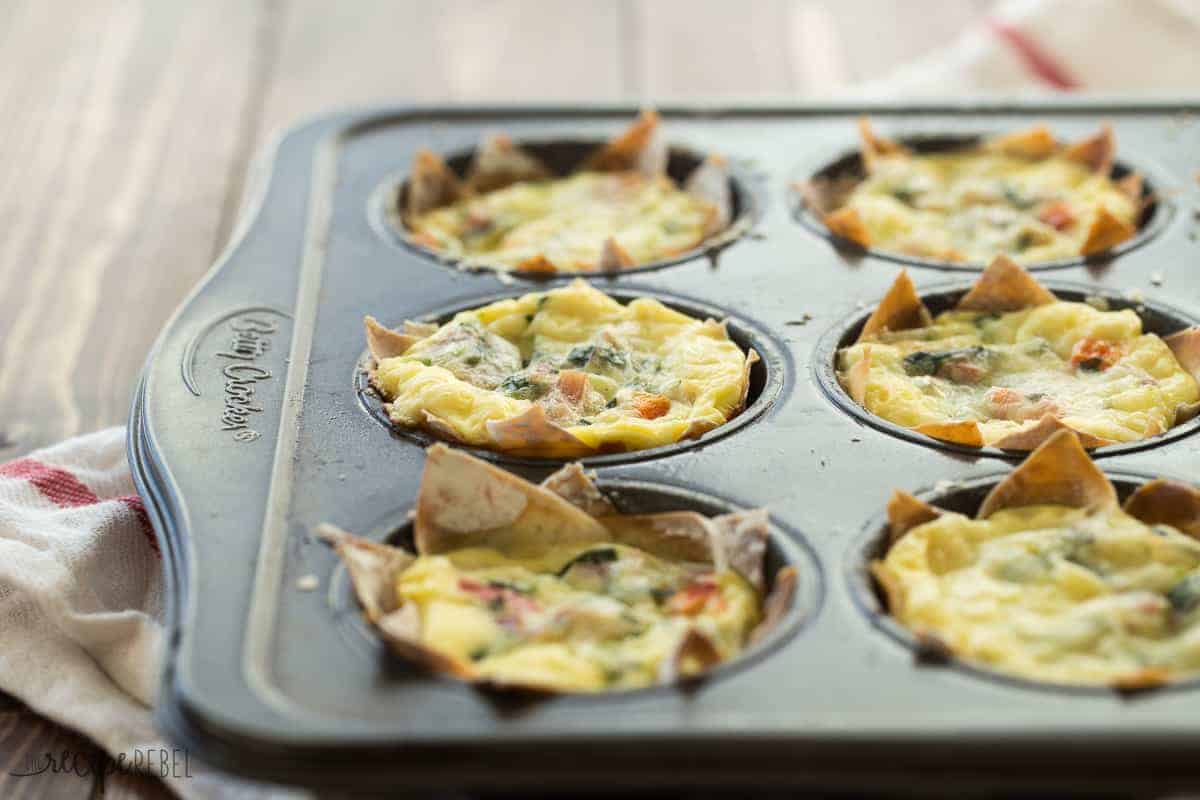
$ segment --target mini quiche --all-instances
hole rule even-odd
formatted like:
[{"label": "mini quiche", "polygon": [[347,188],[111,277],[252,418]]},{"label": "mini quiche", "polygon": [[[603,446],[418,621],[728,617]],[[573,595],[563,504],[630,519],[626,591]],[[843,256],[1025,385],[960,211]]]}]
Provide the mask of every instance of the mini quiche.
[{"label": "mini quiche", "polygon": [[724,323],[690,317],[647,297],[623,304],[578,279],[566,287],[504,300],[460,313],[444,325],[407,322],[402,331],[389,330],[367,316],[366,334],[374,365],[369,374],[373,388],[383,397],[388,415],[396,425],[421,429],[454,442],[522,455],[564,457],[647,449],[699,436],[736,416],[746,405],[751,365],[759,358],[753,350],[746,354],[730,339]]},{"label": "mini quiche", "polygon": [[1076,430],[1087,447],[1140,440],[1160,434],[1200,413],[1200,328],[1187,328],[1163,338],[1143,332],[1141,318],[1132,310],[1109,311],[1087,303],[1059,301],[1023,269],[1004,256],[998,256],[953,309],[933,317],[917,295],[908,274],[902,271],[881,303],[866,322],[856,343],[837,352],[838,379],[856,403],[887,421],[948,442],[1029,451],[1061,427]]},{"label": "mini quiche", "polygon": [[691,511],[622,516],[577,464],[568,465],[538,486],[441,444],[430,447],[413,518],[415,552],[356,537],[326,524],[318,530],[343,559],[365,615],[395,652],[434,670],[473,683],[556,692],[596,692],[647,687],[694,676],[732,658],[777,625],[793,603],[797,576],[792,566],[777,572],[767,598],[763,562],[768,534],[767,514],[761,509],[708,518]]},{"label": "mini quiche", "polygon": [[1089,458],[1072,431],[1059,431],[987,495],[974,518],[936,508],[898,490],[888,505],[890,547],[871,569],[884,594],[890,614],[934,652],[953,655],[992,670],[1032,680],[1071,685],[1147,688],[1195,676],[1200,670],[1200,490],[1161,479],[1144,484],[1120,506],[1113,486]]},{"label": "mini quiche", "polygon": [[944,261],[985,264],[1001,253],[1023,263],[1047,262],[1104,252],[1135,234],[1143,203],[1143,179],[1135,173],[1115,181],[1111,176],[1116,146],[1110,126],[1074,145],[1061,145],[1044,125],[983,140],[979,144],[942,152],[914,153],[899,144],[876,136],[865,119],[860,120],[864,176],[808,182],[799,187],[809,206],[833,233],[868,248]]},{"label": "mini quiche", "polygon": [[733,209],[727,161],[712,155],[695,170],[681,189],[667,174],[668,152],[655,112],[647,111],[626,131],[590,155],[571,175],[557,176],[539,160],[503,136],[488,137],[478,150],[463,181],[437,156],[426,149],[417,153],[404,197],[402,219],[413,242],[468,266],[544,273],[614,271],[651,263],[687,252],[729,226]]}]

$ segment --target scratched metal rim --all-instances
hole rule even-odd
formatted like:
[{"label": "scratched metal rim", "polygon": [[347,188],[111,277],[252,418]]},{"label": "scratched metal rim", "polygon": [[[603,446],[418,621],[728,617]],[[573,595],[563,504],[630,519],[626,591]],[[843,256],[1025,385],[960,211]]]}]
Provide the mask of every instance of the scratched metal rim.
[{"label": "scratched metal rim", "polygon": [[[760,359],[752,365],[746,406],[738,415],[698,437],[647,449],[570,458],[531,457],[512,455],[479,447],[447,442],[422,431],[403,427],[392,422],[383,406],[383,400],[369,383],[368,373],[371,357],[365,348],[355,363],[352,381],[361,408],[395,438],[425,447],[442,442],[485,460],[507,465],[551,469],[569,461],[576,461],[591,467],[610,466],[663,458],[696,448],[701,448],[732,434],[755,422],[783,396],[786,380],[784,346],[763,329],[728,310],[676,294],[646,288],[625,287],[618,289],[604,289],[605,293],[624,304],[642,296],[657,299],[669,308],[701,320],[708,318],[726,320],[729,337],[744,353],[754,348]],[[459,312],[528,293],[527,289],[485,295],[428,312],[420,316],[420,320],[442,324]],[[547,291],[566,285],[567,281],[560,281],[539,290]],[[400,320],[391,320],[384,324],[397,324]]]},{"label": "scratched metal rim", "polygon": [[[589,704],[649,699],[696,687],[700,688],[749,668],[781,649],[808,626],[822,609],[827,585],[819,558],[805,535],[772,518],[764,563],[767,596],[780,569],[794,566],[799,577],[792,606],[778,625],[759,641],[747,646],[741,653],[694,679],[683,679],[664,685],[590,693],[570,693],[559,696],[558,701]],[[335,561],[324,584],[328,587],[326,600],[345,643],[363,657],[381,663],[385,677],[424,681],[437,690],[449,692],[472,690],[471,686],[448,676],[433,674],[391,652],[363,617],[344,565]],[[749,507],[691,487],[644,481],[600,478],[596,484],[623,515],[687,510],[713,516]],[[412,548],[411,507],[402,507],[377,518],[365,535],[372,540]]]},{"label": "scratched metal rim", "polygon": [[[852,541],[843,559],[843,576],[854,604],[875,630],[912,651],[913,665],[926,664],[931,668],[951,669],[966,675],[1017,688],[1062,693],[1079,696],[1109,696],[1133,693],[1185,691],[1200,687],[1200,675],[1147,689],[1123,690],[1117,687],[1073,684],[1029,678],[1002,672],[985,664],[949,654],[930,654],[913,633],[889,613],[881,588],[869,572],[869,564],[887,553],[888,523],[886,513],[881,511],[872,517]],[[994,473],[969,480],[959,481],[946,488],[932,487],[913,492],[915,496],[940,508],[970,516],[975,514],[987,493],[1009,473]],[[1122,502],[1137,488],[1158,477],[1171,476],[1120,470],[1106,471],[1105,475],[1112,481]],[[1174,478],[1184,483],[1192,481]]]},{"label": "scratched metal rim", "polygon": [[[760,218],[764,205],[760,183],[747,170],[745,165],[729,159],[732,206],[731,222],[722,230],[708,237],[697,246],[672,256],[626,269],[614,271],[567,271],[544,273],[525,270],[496,270],[444,254],[413,240],[399,212],[407,192],[408,172],[395,172],[385,177],[372,193],[367,213],[372,229],[385,241],[444,267],[463,271],[485,273],[497,272],[528,281],[541,282],[566,277],[616,277],[653,271],[685,263],[700,257],[714,258],[749,232]],[[544,161],[559,178],[569,174],[591,153],[604,142],[600,140],[556,139],[521,141],[520,145]],[[673,145],[668,148],[667,174],[679,185],[704,161],[705,155],[687,147]],[[456,152],[446,157],[446,164],[460,177],[465,176],[475,150]]]},{"label": "scratched metal rim", "polygon": [[[824,395],[836,407],[861,423],[899,439],[948,452],[978,457],[983,456],[1022,461],[1029,451],[1005,450],[992,446],[976,447],[940,440],[888,421],[867,410],[852,399],[837,378],[837,354],[840,349],[852,345],[878,302],[829,328],[818,341],[813,361],[814,376]],[[1142,320],[1144,332],[1164,336],[1200,324],[1197,318],[1177,308],[1155,301],[1136,301],[1105,288],[1064,281],[1042,281],[1060,299],[1080,303],[1089,297],[1103,298],[1112,310],[1133,309]],[[1191,435],[1200,429],[1200,417],[1196,417],[1153,437],[1095,448],[1089,451],[1093,459],[1122,455],[1162,446]],[[934,315],[952,308],[972,284],[965,281],[931,287],[920,294],[922,300]]]},{"label": "scratched metal rim", "polygon": [[[1110,249],[1097,253],[1022,265],[1027,269],[1035,271],[1062,269],[1082,265],[1106,263],[1139,247],[1160,233],[1174,215],[1174,204],[1157,187],[1170,185],[1161,169],[1141,160],[1133,160],[1123,157],[1116,158],[1110,176],[1119,179],[1135,172],[1142,174],[1144,181],[1142,196],[1144,206],[1140,212],[1135,235]],[[910,255],[898,252],[863,246],[834,233],[794,190],[792,194],[793,217],[804,227],[826,239],[838,249],[852,256],[871,256],[884,261],[949,272],[981,272],[987,265],[956,262]],[[973,146],[993,133],[953,134],[923,134],[898,137],[897,141],[918,153],[938,152]],[[861,150],[857,147],[850,150],[841,150],[813,172],[798,172],[797,180],[809,180],[863,174]]]}]

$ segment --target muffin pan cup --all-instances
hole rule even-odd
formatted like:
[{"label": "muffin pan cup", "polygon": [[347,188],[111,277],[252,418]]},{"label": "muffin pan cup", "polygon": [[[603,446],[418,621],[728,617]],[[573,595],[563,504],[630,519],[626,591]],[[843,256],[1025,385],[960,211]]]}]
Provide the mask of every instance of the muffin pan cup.
[{"label": "muffin pan cup", "polygon": [[[813,366],[815,379],[835,405],[868,425],[914,443],[968,456],[995,456],[1021,462],[1030,451],[1007,450],[992,446],[977,447],[941,440],[891,422],[875,414],[853,400],[840,381],[837,364],[839,351],[855,344],[875,304],[829,329],[818,343]],[[1073,302],[1102,301],[1106,309],[1111,311],[1132,310],[1141,318],[1143,332],[1164,337],[1191,327],[1200,326],[1199,320],[1180,309],[1157,301],[1131,298],[1105,287],[1073,284],[1052,280],[1040,280],[1041,284],[1051,291],[1060,301]],[[1089,452],[1093,459],[1151,448],[1188,436],[1200,429],[1200,417],[1193,417],[1156,436],[1094,448]],[[959,282],[946,285],[938,284],[921,290],[922,300],[933,316],[952,310],[971,286],[971,282]]]},{"label": "muffin pan cup", "polygon": [[[769,508],[779,558],[799,565],[802,600],[786,630],[766,647],[692,685],[597,696],[530,698],[485,692],[416,671],[361,634],[333,553],[310,534],[319,521],[381,536],[400,526],[414,499],[424,455],[420,441],[391,433],[356,392],[364,313],[392,323],[474,305],[482,298],[545,290],[547,282],[454,270],[381,229],[379,202],[420,146],[448,155],[467,151],[488,131],[504,130],[518,141],[601,141],[627,124],[636,108],[408,108],[329,116],[292,130],[260,162],[255,198],[230,248],[169,323],[149,357],[131,415],[129,457],[159,535],[167,578],[169,643],[158,719],[176,742],[208,762],[249,776],[346,790],[433,786],[618,788],[768,784],[959,789],[1107,787],[1166,792],[1200,779],[1200,691],[1183,689],[1137,695],[1036,688],[963,670],[917,665],[909,646],[875,627],[849,574],[861,565],[863,532],[897,487],[920,493],[947,481],[971,483],[1012,468],[1008,458],[919,446],[845,412],[818,380],[824,337],[863,318],[896,276],[895,260],[834,245],[800,220],[789,184],[856,146],[855,117],[867,112],[887,136],[964,135],[1046,121],[1062,138],[1077,138],[1111,120],[1122,161],[1148,169],[1160,196],[1153,236],[1115,258],[1056,269],[1049,283],[1115,296],[1137,293],[1188,318],[1200,316],[1194,152],[1200,151],[1197,102],[1108,103],[1060,100],[1030,105],[706,107],[660,109],[668,142],[682,152],[725,154],[754,208],[755,229],[726,246],[657,269],[586,278],[623,299],[641,293],[731,315],[734,331],[766,351],[759,398],[740,420],[687,446],[595,462],[602,487],[635,487],[633,504],[669,502],[671,508]],[[1118,474],[1190,476],[1200,454],[1200,436],[1180,435],[1104,456],[1099,465]],[[540,480],[558,463],[500,459],[506,469]],[[909,265],[919,292],[944,288],[946,272]]]},{"label": "muffin pan cup", "polygon": [[[1137,230],[1133,236],[1105,252],[1023,264],[1030,271],[1049,270],[1111,260],[1138,247],[1158,233],[1171,211],[1162,187],[1171,185],[1171,177],[1159,173],[1155,165],[1128,159],[1119,151],[1110,174],[1115,181],[1135,173],[1143,178],[1141,199],[1142,208],[1136,220]],[[910,265],[954,272],[982,272],[986,264],[950,261],[913,255],[893,250],[863,246],[838,236],[825,225],[819,213],[798,200],[797,213],[803,223],[838,246],[904,265]],[[951,152],[977,146],[990,137],[1012,131],[988,129],[957,135],[939,132],[891,137],[917,155]],[[797,176],[796,180],[814,179],[819,181],[860,180],[865,177],[865,169],[859,148],[835,156],[811,174]]]},{"label": "muffin pan cup", "polygon": [[[752,229],[759,214],[759,200],[745,170],[730,168],[730,218],[727,225],[688,250],[622,270],[623,275],[665,268],[701,256],[714,255]],[[408,174],[402,170],[384,177],[372,200],[372,219],[381,236],[452,268],[481,272],[491,271],[484,258],[464,260],[438,251],[415,241],[400,212],[408,192]],[[573,175],[602,142],[591,140],[575,140],[565,137],[541,141],[531,139],[520,142],[522,149],[539,159],[558,179]],[[707,154],[676,145],[669,145],[666,172],[678,187],[684,187],[688,178],[704,161]],[[518,269],[509,271],[510,275],[527,280],[550,280],[567,276],[596,277],[597,271],[536,272]],[[474,148],[444,155],[447,166],[461,179],[467,177]]]}]

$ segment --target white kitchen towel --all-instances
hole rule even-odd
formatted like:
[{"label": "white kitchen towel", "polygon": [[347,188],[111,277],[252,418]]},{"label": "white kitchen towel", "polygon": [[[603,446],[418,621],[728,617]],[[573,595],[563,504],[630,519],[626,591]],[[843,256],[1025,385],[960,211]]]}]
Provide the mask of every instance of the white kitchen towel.
[{"label": "white kitchen towel", "polygon": [[[153,725],[151,707],[155,700],[164,645],[162,565],[155,536],[134,487],[126,459],[124,428],[114,428],[76,438],[0,466],[0,688],[46,717],[86,735],[123,764],[139,764],[163,748],[170,749]],[[281,796],[271,789],[222,777],[189,758],[190,777],[184,776],[182,763],[165,782],[184,798],[215,798]]]},{"label": "white kitchen towel", "polygon": [[850,90],[853,96],[886,99],[960,97],[988,94],[1020,95],[1074,91],[1194,95],[1200,84],[1200,0],[1013,0],[998,4],[982,22],[963,33],[951,44],[886,76],[878,76]]}]

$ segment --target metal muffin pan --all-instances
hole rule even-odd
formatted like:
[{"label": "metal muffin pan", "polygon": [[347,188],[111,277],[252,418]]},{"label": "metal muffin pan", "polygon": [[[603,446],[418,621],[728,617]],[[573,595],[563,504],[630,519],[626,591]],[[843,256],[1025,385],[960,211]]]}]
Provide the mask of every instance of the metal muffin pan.
[{"label": "metal muffin pan", "polygon": [[[130,457],[166,556],[171,637],[158,719],[180,744],[221,767],[263,778],[345,789],[446,786],[607,788],[760,783],[986,790],[1011,786],[1170,789],[1200,778],[1200,691],[1174,690],[1136,696],[1030,687],[965,670],[918,666],[910,649],[874,625],[847,574],[861,566],[863,526],[873,524],[893,490],[992,480],[1012,462],[981,454],[923,447],[844,411],[817,377],[831,361],[828,336],[845,336],[885,292],[900,266],[890,258],[835,245],[796,218],[789,183],[855,146],[854,118],[866,112],[887,135],[976,134],[1044,120],[1063,138],[1079,138],[1106,120],[1114,123],[1123,162],[1157,164],[1150,178],[1160,193],[1155,236],[1109,260],[1062,267],[1050,286],[1117,297],[1138,289],[1151,309],[1200,317],[1194,160],[1200,141],[1196,102],[1056,102],[915,107],[846,105],[661,109],[669,141],[681,152],[725,154],[754,198],[755,230],[724,247],[654,270],[588,278],[600,288],[625,298],[646,292],[682,307],[731,315],[735,340],[764,349],[761,396],[740,419],[688,446],[593,461],[603,487],[644,487],[629,502],[769,508],[781,557],[799,559],[805,603],[777,642],[693,686],[601,696],[513,699],[414,671],[355,630],[336,557],[310,533],[321,520],[384,537],[397,529],[414,498],[424,454],[421,440],[393,434],[359,390],[365,312],[394,324],[554,284],[453,269],[381,232],[379,203],[420,146],[445,154],[465,154],[486,131],[503,130],[519,141],[599,142],[628,123],[636,108],[420,108],[333,115],[288,132],[262,163],[260,189],[234,243],[173,318],[150,355],[130,420]],[[1189,474],[1200,451],[1200,437],[1180,435],[1107,454],[1100,464],[1116,474]],[[505,468],[538,480],[555,462],[499,459]],[[920,292],[944,290],[944,271],[912,267]]]}]

